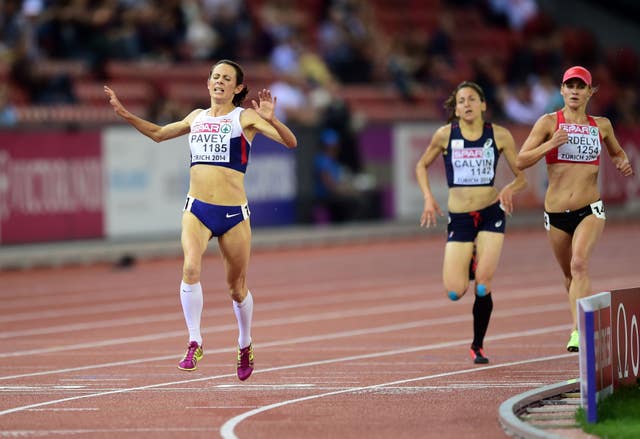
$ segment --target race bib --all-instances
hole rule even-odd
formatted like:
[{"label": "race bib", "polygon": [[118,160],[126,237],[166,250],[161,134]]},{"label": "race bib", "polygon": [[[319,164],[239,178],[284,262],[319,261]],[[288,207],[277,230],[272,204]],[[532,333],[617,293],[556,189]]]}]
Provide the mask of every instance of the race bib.
[{"label": "race bib", "polygon": [[230,145],[232,130],[232,126],[230,122],[216,123],[205,122],[194,124],[190,133],[189,140],[192,156],[192,162],[217,162],[230,163]]},{"label": "race bib", "polygon": [[495,156],[493,148],[465,148],[463,149],[451,148],[451,160],[453,172],[453,183],[457,185],[483,185],[490,184],[494,177],[494,170]]},{"label": "race bib", "polygon": [[577,162],[592,162],[598,159],[601,151],[601,147],[598,128],[593,126],[587,125],[568,124],[564,123],[559,126],[568,132],[569,138],[568,142],[562,145],[558,149],[558,160]]},{"label": "race bib", "polygon": [[590,207],[593,214],[598,218],[602,219],[606,219],[606,216],[604,207],[603,202],[602,200],[599,200],[595,202],[590,204]]}]

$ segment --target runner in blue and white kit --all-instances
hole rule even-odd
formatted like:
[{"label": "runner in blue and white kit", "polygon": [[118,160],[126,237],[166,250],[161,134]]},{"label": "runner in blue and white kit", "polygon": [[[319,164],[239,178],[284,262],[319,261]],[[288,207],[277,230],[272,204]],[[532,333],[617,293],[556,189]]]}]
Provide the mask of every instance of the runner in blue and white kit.
[{"label": "runner in blue and white kit", "polygon": [[195,109],[182,120],[161,126],[135,116],[122,105],[113,90],[105,86],[105,92],[116,113],[143,134],[157,142],[187,134],[191,151],[190,185],[184,208],[181,239],[184,259],[180,296],[189,335],[188,350],[178,366],[181,370],[194,371],[203,354],[200,326],[203,303],[201,276],[202,257],[211,238],[217,238],[226,274],[226,280],[239,328],[237,359],[237,375],[240,380],[245,380],[252,374],[254,361],[251,334],[253,299],[246,282],[250,251],[251,235],[248,204],[244,186],[244,177],[249,159],[251,143],[258,132],[290,148],[297,147],[297,139],[290,129],[277,119],[274,112],[276,100],[266,88],[258,93],[259,102],[252,100],[252,108],[244,109],[240,106],[248,93],[242,68],[234,61],[222,60],[213,65],[207,83],[211,106],[207,109]]},{"label": "runner in blue and white kit", "polygon": [[[510,215],[513,209],[512,195],[526,188],[525,174],[515,166],[516,154],[514,139],[508,130],[501,126],[484,121],[483,114],[487,110],[483,90],[474,82],[463,82],[452,93],[444,105],[450,112],[449,123],[436,130],[427,149],[416,165],[416,178],[424,196],[424,208],[421,218],[421,226],[436,226],[436,216],[443,214],[430,189],[427,170],[439,155],[443,155],[448,184],[448,234],[443,266],[443,280],[448,297],[457,302],[466,292],[470,282],[468,268],[472,260],[475,244],[476,258],[473,315],[473,327],[474,337],[470,347],[470,355],[476,364],[485,364],[490,360],[484,355],[483,344],[493,307],[491,282],[498,264],[503,244],[506,218],[505,213]],[[500,154],[504,155],[516,179],[498,191],[494,185],[496,169]]]}]

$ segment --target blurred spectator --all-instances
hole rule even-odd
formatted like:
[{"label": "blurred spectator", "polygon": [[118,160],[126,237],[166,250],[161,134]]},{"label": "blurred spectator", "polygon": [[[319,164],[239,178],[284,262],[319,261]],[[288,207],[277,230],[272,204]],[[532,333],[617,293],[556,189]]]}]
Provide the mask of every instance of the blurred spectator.
[{"label": "blurred spectator", "polygon": [[0,127],[9,127],[13,126],[17,124],[17,112],[15,107],[10,100],[9,88],[7,84],[2,84],[0,87]]},{"label": "blurred spectator", "polygon": [[276,117],[284,123],[294,121],[296,122],[310,124],[315,122],[317,118],[317,113],[310,104],[307,94],[307,84],[303,77],[297,73],[278,73],[276,81],[270,85],[270,89],[273,96],[277,96],[277,103],[275,109]]},{"label": "blurred spectator", "polygon": [[211,55],[212,59],[230,59],[247,56],[245,52],[250,34],[250,24],[244,0],[202,0],[203,7],[206,21],[216,34],[216,43],[213,51]]},{"label": "blurred spectator", "polygon": [[539,76],[534,81],[532,92],[535,95],[541,95],[543,96],[542,100],[546,101],[546,105],[543,110],[544,113],[554,112],[563,107],[564,101],[555,78],[554,78],[550,72]]},{"label": "blurred spectator", "polygon": [[504,20],[511,29],[518,31],[522,30],[527,22],[538,14],[538,6],[535,0],[490,0],[487,2],[493,15],[497,17],[504,17]]},{"label": "blurred spectator", "polygon": [[393,36],[390,42],[391,46],[387,55],[388,70],[395,86],[405,100],[412,101],[415,99],[416,88],[421,75],[426,71],[428,62],[427,54],[428,36],[419,31],[415,31]]},{"label": "blurred spectator", "polygon": [[159,89],[153,94],[157,98],[152,102],[149,114],[149,120],[159,125],[165,125],[174,121],[183,119],[187,114],[187,110],[182,105],[168,97],[166,97]]},{"label": "blurred spectator", "polygon": [[293,119],[303,123],[315,123],[322,108],[327,105],[331,98],[328,88],[336,82],[324,60],[305,43],[301,33],[293,32],[275,47],[270,59],[272,70],[278,79],[271,85],[272,93],[278,97],[278,103],[276,107],[276,113],[281,120]]},{"label": "blurred spectator", "polygon": [[533,124],[543,113],[543,109],[544,105],[534,100],[530,89],[527,83],[522,80],[513,84],[505,86],[501,91],[502,106],[504,115],[511,121],[523,124]]},{"label": "blurred spectator", "polygon": [[429,60],[429,66],[427,76],[425,80],[425,85],[430,89],[434,91],[439,92],[444,95],[443,91],[456,85],[452,82],[452,78],[459,78],[459,75],[456,75],[457,71],[455,67],[450,66],[446,59],[440,56],[435,56]]},{"label": "blurred spectator", "polygon": [[300,57],[302,50],[300,38],[294,30],[292,30],[285,36],[284,36],[277,42],[272,51],[269,58],[272,69],[279,73],[295,74],[299,73],[299,67]]},{"label": "blurred spectator", "polygon": [[257,16],[252,18],[252,36],[249,48],[254,58],[262,60],[267,59],[275,46],[276,42],[273,36],[269,32],[265,23]]},{"label": "blurred spectator", "polygon": [[261,40],[266,36],[271,41],[273,45],[280,43],[287,38],[298,29],[306,29],[308,19],[305,15],[306,12],[304,8],[296,7],[294,2],[286,0],[266,0],[259,9],[259,25],[262,31]]},{"label": "blurred spectator", "polygon": [[604,115],[610,119],[614,126],[637,127],[640,123],[640,98],[637,87],[632,84],[627,84],[619,90],[610,106],[604,111]]},{"label": "blurred spectator", "polygon": [[137,12],[134,17],[138,42],[144,58],[165,61],[179,61],[178,51],[175,49],[180,47],[186,32],[186,24],[179,0],[171,0],[161,3],[157,0],[158,4],[154,2],[143,2],[137,3]]},{"label": "blurred spectator", "polygon": [[550,75],[554,77],[560,76],[565,67],[567,60],[563,51],[563,37],[559,28],[551,18],[543,14],[538,14],[528,22],[522,31],[516,34],[518,38],[506,68],[506,81],[511,82],[525,81],[531,74],[538,75]]},{"label": "blurred spectator", "polygon": [[640,73],[640,61],[638,55],[630,47],[618,47],[615,49],[607,51],[606,56],[606,62],[612,76],[618,83],[632,82],[636,82]]},{"label": "blurred spectator", "polygon": [[18,47],[15,51],[13,60],[10,71],[10,78],[13,84],[16,84],[26,95],[31,103],[40,104],[56,104],[61,103],[68,104],[76,102],[74,94],[71,80],[67,74],[54,74],[50,76],[45,75],[38,67],[38,62],[28,56],[24,47]]},{"label": "blurred spectator", "polygon": [[317,88],[325,88],[337,82],[324,61],[316,52],[311,50],[308,45],[302,45],[300,51],[298,63],[299,72],[312,87]]},{"label": "blurred spectator", "polygon": [[[91,79],[109,79],[108,60],[178,62],[196,60],[202,61],[233,57],[258,62],[273,61],[278,79],[273,86],[285,90],[277,96],[285,115],[302,123],[318,123],[338,131],[343,140],[341,160],[357,173],[362,165],[346,130],[338,127],[337,120],[349,111],[338,90],[342,86],[365,83],[382,87],[392,83],[408,102],[427,93],[434,99],[447,96],[453,82],[474,78],[484,88],[493,120],[502,117],[498,91],[508,84],[525,83],[533,73],[541,82],[548,73],[557,78],[568,64],[580,64],[592,68],[599,83],[608,80],[593,103],[625,120],[622,100],[615,99],[615,90],[635,81],[640,70],[638,55],[631,48],[617,47],[604,54],[589,28],[561,28],[538,8],[534,0],[446,0],[439,2],[434,14],[438,20],[436,26],[407,26],[392,34],[381,31],[376,20],[381,18],[375,4],[362,0],[329,0],[307,3],[276,0],[0,0],[0,57],[11,66],[9,78],[18,94],[37,104],[74,103],[72,76],[51,76],[40,68],[46,61],[77,60],[89,67]],[[455,47],[455,42],[468,41],[479,28],[495,26],[502,20],[505,38],[514,43],[514,51],[506,54],[488,47],[475,47],[482,39],[473,40],[472,47]],[[524,88],[516,87],[503,93],[510,99],[511,118],[540,109],[531,106],[537,98],[527,94]],[[159,114],[174,111],[170,102],[152,109]],[[411,8],[400,2],[394,12],[411,14]],[[456,51],[475,54],[468,58],[456,57]],[[290,76],[280,78],[281,71],[287,71]],[[391,16],[378,23],[385,26]]]},{"label": "blurred spectator", "polygon": [[600,50],[595,35],[587,29],[583,28],[568,28],[566,27],[562,29],[562,52],[563,62],[567,65],[573,65],[592,66],[597,63]]},{"label": "blurred spectator", "polygon": [[219,43],[220,36],[215,30],[206,20],[201,4],[198,0],[183,0],[182,5],[186,21],[186,29],[185,40],[190,59],[199,60],[206,60],[211,59],[214,52]]},{"label": "blurred spectator", "polygon": [[475,58],[471,62],[473,81],[477,83],[484,91],[487,105],[487,114],[485,115],[487,120],[500,120],[503,116],[502,103],[500,97],[500,90],[505,82],[505,75],[504,62],[501,56],[496,54],[487,54]]},{"label": "blurred spectator", "polygon": [[329,130],[335,132],[340,140],[341,146],[338,150],[337,157],[338,161],[354,174],[360,174],[363,170],[363,165],[358,142],[357,135],[358,131],[362,128],[362,120],[358,116],[353,114],[349,105],[340,95],[340,85],[336,83],[330,83],[322,90],[327,93],[326,102],[322,105],[318,107],[320,112],[319,119],[319,128],[324,131]]},{"label": "blurred spectator", "polygon": [[319,27],[318,38],[319,52],[335,76],[343,83],[358,83],[371,81],[373,73],[373,52],[376,46],[374,33],[370,31],[370,11],[366,4],[357,0],[334,0],[329,8],[327,16]]},{"label": "blurred spectator", "polygon": [[44,57],[55,59],[82,60],[87,62],[92,70],[100,70],[108,58],[116,55],[116,51],[113,45],[112,36],[118,34],[117,29],[120,25],[117,3],[109,0],[75,0],[67,2],[53,2],[45,7],[38,22],[37,38]]},{"label": "blurred spectator", "polygon": [[438,16],[438,23],[436,28],[432,33],[427,46],[427,54],[430,58],[435,57],[439,57],[445,60],[450,66],[454,66],[455,62],[454,57],[453,38],[456,31],[456,27],[454,17],[452,11],[446,7]]},{"label": "blurred spectator", "polygon": [[532,76],[528,82],[522,81],[509,86],[505,86],[501,91],[501,97],[503,105],[503,112],[508,119],[515,122],[523,124],[532,124],[536,122],[540,116],[545,113],[550,112],[562,106],[561,96],[556,85],[551,83],[548,76],[543,76],[544,79]]},{"label": "blurred spectator", "polygon": [[21,42],[22,38],[22,29],[23,21],[21,11],[21,0],[5,0],[0,2],[0,57],[3,58],[9,55],[9,52]]},{"label": "blurred spectator", "polygon": [[316,206],[326,209],[331,222],[341,223],[342,222],[372,218],[377,216],[377,203],[371,179],[363,175],[355,176],[338,161],[341,139],[336,131],[326,128],[320,135],[320,151],[317,155],[314,162],[315,198]]},{"label": "blurred spectator", "polygon": [[246,12],[245,0],[198,0],[201,2],[207,21],[216,22],[221,16],[225,20],[234,20],[241,21],[243,20],[243,16]]}]

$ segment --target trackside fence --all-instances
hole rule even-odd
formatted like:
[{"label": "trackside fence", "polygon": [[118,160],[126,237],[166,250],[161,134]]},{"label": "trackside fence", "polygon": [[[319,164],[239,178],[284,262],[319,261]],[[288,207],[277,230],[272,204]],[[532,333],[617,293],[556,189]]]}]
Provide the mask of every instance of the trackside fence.
[{"label": "trackside fence", "polygon": [[640,341],[638,323],[640,316],[640,287],[598,293],[579,300],[577,305],[579,318],[578,325],[580,336],[580,372],[581,402],[586,412],[587,421],[591,423],[597,422],[597,403],[620,387],[635,384],[639,376],[640,362]]}]

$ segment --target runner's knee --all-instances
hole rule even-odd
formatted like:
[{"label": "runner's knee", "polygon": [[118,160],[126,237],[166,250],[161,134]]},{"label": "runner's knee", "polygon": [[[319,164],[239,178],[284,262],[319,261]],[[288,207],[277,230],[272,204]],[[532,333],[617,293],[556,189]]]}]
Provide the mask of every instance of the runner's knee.
[{"label": "runner's knee", "polygon": [[246,297],[247,295],[248,290],[246,289],[241,289],[239,290],[229,290],[230,298],[231,296],[232,300],[238,303],[242,303]]},{"label": "runner's knee", "polygon": [[239,303],[243,301],[247,294],[246,279],[245,275],[235,276],[227,280],[229,294],[233,300]]},{"label": "runner's knee", "polygon": [[187,283],[192,284],[196,283],[200,281],[200,264],[192,263],[185,261],[183,268],[183,280]]},{"label": "runner's knee", "polygon": [[586,275],[588,271],[588,261],[586,258],[574,255],[572,258],[570,265],[571,273],[572,277],[578,277]]}]

